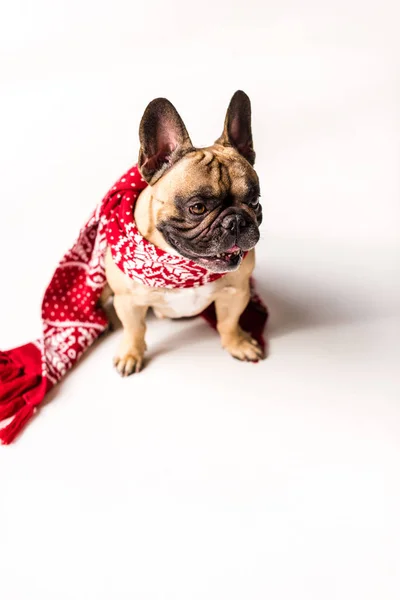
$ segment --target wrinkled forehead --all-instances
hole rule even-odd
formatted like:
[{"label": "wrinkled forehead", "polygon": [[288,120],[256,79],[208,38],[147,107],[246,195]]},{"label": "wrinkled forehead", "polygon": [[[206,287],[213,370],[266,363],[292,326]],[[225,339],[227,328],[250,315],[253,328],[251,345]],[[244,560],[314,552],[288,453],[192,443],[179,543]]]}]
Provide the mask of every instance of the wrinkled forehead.
[{"label": "wrinkled forehead", "polygon": [[230,195],[240,198],[259,193],[259,184],[257,174],[248,162],[232,150],[219,151],[212,149],[201,149],[190,153],[180,160],[159,182],[165,192],[183,197],[204,196],[216,197]]}]

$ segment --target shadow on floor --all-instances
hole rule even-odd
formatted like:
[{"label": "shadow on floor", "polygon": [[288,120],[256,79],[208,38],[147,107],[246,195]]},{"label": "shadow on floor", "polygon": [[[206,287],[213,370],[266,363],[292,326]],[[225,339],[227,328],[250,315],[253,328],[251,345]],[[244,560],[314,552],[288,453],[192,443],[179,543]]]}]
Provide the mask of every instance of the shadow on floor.
[{"label": "shadow on floor", "polygon": [[[356,302],[349,297],[339,297],[335,292],[327,289],[323,291],[319,288],[313,289],[306,284],[301,284],[298,280],[294,283],[286,281],[261,280],[257,278],[256,287],[259,294],[269,309],[268,334],[271,339],[283,336],[295,331],[331,326],[348,324],[366,320],[367,316],[365,311],[358,310]],[[190,346],[209,336],[210,327],[202,320],[197,318],[177,319],[177,330],[173,335],[169,334],[151,354],[152,357],[179,345]],[[106,309],[111,323],[112,330],[117,330],[122,327],[111,303]],[[149,323],[158,322],[152,311],[149,311],[147,319]],[[191,327],[180,328],[179,323],[183,321],[191,323]]]},{"label": "shadow on floor", "polygon": [[299,286],[298,280],[292,288],[287,281],[278,282],[270,281],[261,281],[257,279],[257,291],[268,306],[269,313],[268,332],[271,339],[283,336],[295,331],[350,324],[368,319],[365,309],[361,310],[357,303],[356,299],[352,299],[350,295],[338,297],[337,292],[327,289],[323,291],[319,288],[313,289],[307,285]]}]

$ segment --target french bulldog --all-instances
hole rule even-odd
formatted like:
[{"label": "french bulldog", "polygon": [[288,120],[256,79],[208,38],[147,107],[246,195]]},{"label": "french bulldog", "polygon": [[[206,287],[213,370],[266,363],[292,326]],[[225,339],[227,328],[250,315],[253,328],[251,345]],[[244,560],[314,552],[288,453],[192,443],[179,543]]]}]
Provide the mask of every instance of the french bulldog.
[{"label": "french bulldog", "polygon": [[150,102],[143,115],[139,130],[140,147],[138,165],[141,174],[148,185],[139,195],[134,208],[134,218],[140,234],[157,247],[189,259],[213,272],[224,273],[222,277],[210,283],[194,288],[170,289],[148,287],[127,277],[115,264],[108,248],[106,255],[106,275],[109,289],[114,296],[114,307],[123,327],[123,335],[114,360],[117,371],[125,377],[142,369],[145,350],[146,314],[150,306],[158,318],[177,318],[197,315],[215,301],[217,327],[223,347],[235,358],[246,361],[256,361],[264,358],[263,351],[257,342],[239,327],[239,320],[250,299],[250,279],[255,263],[255,248],[260,236],[259,229],[262,219],[259,179],[254,168],[255,155],[251,127],[251,103],[244,91],[237,91],[232,98],[227,111],[222,135],[210,147],[198,148],[193,146],[183,121],[174,107],[167,99],[159,98]]}]

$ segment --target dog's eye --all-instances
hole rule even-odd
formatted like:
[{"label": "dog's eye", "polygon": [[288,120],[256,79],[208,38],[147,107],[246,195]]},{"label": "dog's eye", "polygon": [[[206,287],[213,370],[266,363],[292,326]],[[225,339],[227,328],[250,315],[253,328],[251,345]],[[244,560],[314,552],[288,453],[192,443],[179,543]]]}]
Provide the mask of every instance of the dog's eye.
[{"label": "dog's eye", "polygon": [[204,214],[205,211],[206,213],[206,207],[204,203],[198,202],[190,207],[190,209],[189,209],[191,213],[196,215],[200,215]]},{"label": "dog's eye", "polygon": [[249,203],[250,207],[254,209],[258,207],[259,203],[259,199],[256,195]]}]

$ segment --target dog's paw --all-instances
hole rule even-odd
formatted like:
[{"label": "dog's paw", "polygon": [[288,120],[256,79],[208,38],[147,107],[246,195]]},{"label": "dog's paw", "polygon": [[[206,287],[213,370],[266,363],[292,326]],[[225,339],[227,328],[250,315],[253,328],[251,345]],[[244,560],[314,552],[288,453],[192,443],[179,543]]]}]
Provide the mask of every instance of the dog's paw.
[{"label": "dog's paw", "polygon": [[243,331],[239,331],[236,335],[232,335],[227,339],[223,340],[223,347],[235,358],[239,360],[251,362],[257,362],[265,358],[265,354],[263,350],[256,340],[253,339],[250,335]]},{"label": "dog's paw", "polygon": [[114,365],[119,374],[123,377],[126,377],[134,373],[139,373],[143,367],[144,357],[144,353],[134,349],[131,349],[129,352],[121,353],[114,357]]}]

